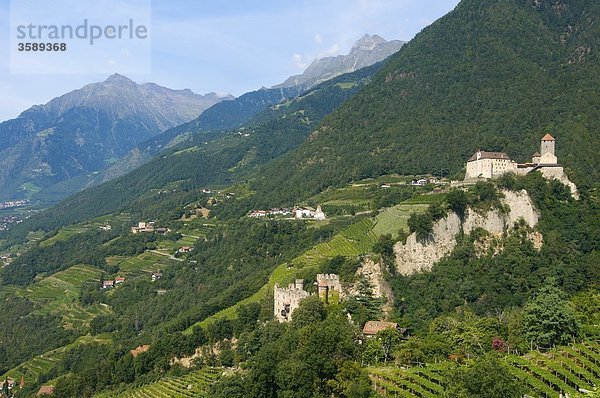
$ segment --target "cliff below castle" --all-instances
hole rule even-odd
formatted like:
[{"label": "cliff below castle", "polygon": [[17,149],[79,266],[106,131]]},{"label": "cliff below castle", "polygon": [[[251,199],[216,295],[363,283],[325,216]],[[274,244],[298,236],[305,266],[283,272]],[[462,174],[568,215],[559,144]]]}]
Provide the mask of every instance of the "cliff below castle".
[{"label": "cliff below castle", "polygon": [[[470,208],[466,211],[463,223],[456,213],[451,212],[444,218],[435,223],[430,238],[425,241],[419,241],[414,233],[407,238],[406,243],[398,242],[394,247],[397,271],[404,275],[409,275],[421,271],[429,271],[434,264],[445,256],[451,253],[457,244],[456,235],[463,231],[466,235],[478,228],[486,230],[490,235],[500,237],[521,219],[530,227],[535,227],[538,222],[539,214],[526,191],[515,192],[504,190],[501,202],[506,211],[502,211],[495,208],[484,213],[479,213]],[[534,233],[531,237],[537,247],[541,246],[541,236]]]}]

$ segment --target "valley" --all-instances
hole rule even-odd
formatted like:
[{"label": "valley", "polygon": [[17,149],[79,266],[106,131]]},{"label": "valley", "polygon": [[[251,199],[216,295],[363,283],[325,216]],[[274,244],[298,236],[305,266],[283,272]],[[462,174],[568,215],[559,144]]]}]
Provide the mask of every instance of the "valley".
[{"label": "valley", "polygon": [[[597,160],[600,57],[599,4],[582,1],[464,0],[407,42],[365,34],[345,55],[329,56],[320,34],[310,34],[322,56],[278,85],[233,96],[168,89],[152,83],[139,84],[119,74],[64,95],[0,125],[0,398],[55,397],[373,398],[386,397],[529,398],[595,398],[600,392],[600,201]],[[298,64],[306,56],[297,53],[291,59]]]}]

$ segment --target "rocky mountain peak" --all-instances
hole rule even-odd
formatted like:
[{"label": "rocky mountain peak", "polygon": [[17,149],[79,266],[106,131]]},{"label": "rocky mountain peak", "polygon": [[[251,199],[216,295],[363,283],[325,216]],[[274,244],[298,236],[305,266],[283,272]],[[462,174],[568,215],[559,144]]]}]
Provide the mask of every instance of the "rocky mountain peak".
[{"label": "rocky mountain peak", "polygon": [[343,74],[352,72],[372,65],[385,59],[400,49],[405,42],[399,40],[387,41],[380,36],[376,35],[364,34],[353,46],[349,54],[332,57],[326,57],[314,60],[310,65],[302,74],[289,77],[286,81],[272,88],[277,88],[297,86],[301,85],[308,89],[322,82]]},{"label": "rocky mountain peak", "polygon": [[366,34],[360,38],[353,46],[350,52],[351,54],[355,52],[360,50],[365,51],[372,51],[379,45],[387,43],[387,41],[378,35],[372,35]]}]

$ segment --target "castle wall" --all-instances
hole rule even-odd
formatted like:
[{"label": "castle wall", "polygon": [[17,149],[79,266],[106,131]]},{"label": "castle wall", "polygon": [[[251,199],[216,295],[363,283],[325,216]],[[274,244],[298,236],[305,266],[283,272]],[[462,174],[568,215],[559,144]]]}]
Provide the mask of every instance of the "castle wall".
[{"label": "castle wall", "polygon": [[299,305],[301,300],[309,296],[309,293],[303,289],[303,281],[297,279],[296,284],[291,284],[285,288],[281,288],[276,284],[274,288],[274,317],[280,322],[291,321],[293,312]]},{"label": "castle wall", "polygon": [[507,172],[516,172],[517,164],[511,160],[505,159],[490,159],[486,158],[468,162],[467,161],[465,180],[472,180],[480,178],[484,178],[489,179],[497,177]]}]

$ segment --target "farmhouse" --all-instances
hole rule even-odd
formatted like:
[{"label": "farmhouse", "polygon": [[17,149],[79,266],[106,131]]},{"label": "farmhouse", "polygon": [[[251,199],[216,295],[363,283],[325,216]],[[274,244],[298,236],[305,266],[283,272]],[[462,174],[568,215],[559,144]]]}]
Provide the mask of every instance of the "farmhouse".
[{"label": "farmhouse", "polygon": [[131,228],[132,233],[137,234],[135,233],[146,232],[154,232],[154,222],[139,222],[137,228],[136,226],[132,227]]},{"label": "farmhouse", "polygon": [[36,395],[36,396],[47,395],[53,395],[54,393],[54,387],[50,385],[43,385],[45,386],[41,386]]},{"label": "farmhouse", "polygon": [[399,328],[397,323],[380,321],[373,320],[366,322],[363,328],[363,335],[368,338],[376,336],[378,332],[389,329],[393,329],[401,333],[402,337],[407,337],[408,331],[404,328]]},{"label": "farmhouse", "polygon": [[150,346],[151,345],[141,345],[136,348],[129,351],[134,358],[136,357],[143,353],[147,352],[149,350]]},{"label": "farmhouse", "polygon": [[162,278],[163,274],[159,272],[154,272],[156,273],[152,273],[151,277],[151,281],[154,282]]},{"label": "farmhouse", "polygon": [[117,284],[123,283],[125,281],[125,277],[116,277],[114,281],[115,286]]},{"label": "farmhouse", "polygon": [[103,281],[103,289],[106,289],[111,288],[115,286],[115,281],[113,280],[107,280]]}]

